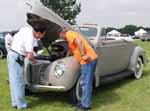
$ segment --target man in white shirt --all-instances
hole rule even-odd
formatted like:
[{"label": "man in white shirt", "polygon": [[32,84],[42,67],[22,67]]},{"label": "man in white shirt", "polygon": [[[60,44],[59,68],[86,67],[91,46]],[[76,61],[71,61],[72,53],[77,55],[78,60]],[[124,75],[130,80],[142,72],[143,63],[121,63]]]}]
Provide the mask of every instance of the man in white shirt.
[{"label": "man in white shirt", "polygon": [[33,29],[30,27],[25,27],[20,29],[18,33],[15,34],[11,47],[11,48],[8,54],[7,58],[8,62],[9,74],[10,90],[11,94],[12,106],[18,109],[24,109],[28,108],[28,105],[25,99],[25,87],[23,74],[24,72],[24,58],[26,58],[32,62],[34,63],[36,62],[33,56],[33,50],[35,39],[40,39],[44,37],[46,29],[46,25],[44,21],[41,20],[34,25]]}]

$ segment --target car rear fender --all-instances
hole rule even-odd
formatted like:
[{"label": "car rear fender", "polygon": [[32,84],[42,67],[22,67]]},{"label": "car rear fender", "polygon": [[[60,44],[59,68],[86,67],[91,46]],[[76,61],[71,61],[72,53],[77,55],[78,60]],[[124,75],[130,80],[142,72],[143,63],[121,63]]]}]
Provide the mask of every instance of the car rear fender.
[{"label": "car rear fender", "polygon": [[137,45],[134,49],[130,59],[128,69],[134,72],[135,70],[135,63],[138,58],[139,57],[140,57],[144,66],[146,66],[147,61],[146,58],[145,51],[140,47],[138,46]]}]

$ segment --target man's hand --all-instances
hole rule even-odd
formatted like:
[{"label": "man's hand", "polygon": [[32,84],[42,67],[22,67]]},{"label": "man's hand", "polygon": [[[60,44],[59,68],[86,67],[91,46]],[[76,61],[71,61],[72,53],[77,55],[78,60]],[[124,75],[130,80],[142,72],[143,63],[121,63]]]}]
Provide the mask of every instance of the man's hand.
[{"label": "man's hand", "polygon": [[82,59],[86,61],[91,61],[91,57],[87,56],[88,55],[84,55],[83,54]]},{"label": "man's hand", "polygon": [[26,55],[27,60],[28,58],[34,65],[36,62],[36,60],[35,60],[32,52],[27,52]]}]

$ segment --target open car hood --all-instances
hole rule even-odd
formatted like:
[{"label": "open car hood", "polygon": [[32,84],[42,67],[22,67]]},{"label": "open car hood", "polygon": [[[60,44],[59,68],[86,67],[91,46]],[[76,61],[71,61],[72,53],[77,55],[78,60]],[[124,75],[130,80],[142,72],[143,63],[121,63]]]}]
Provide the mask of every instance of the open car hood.
[{"label": "open car hood", "polygon": [[72,26],[59,16],[51,10],[45,7],[42,3],[38,2],[34,3],[30,1],[32,0],[27,0],[26,3],[28,7],[29,5],[30,9],[27,13],[27,21],[29,21],[29,25],[33,26],[32,25],[32,23],[39,20],[40,19],[44,19],[47,25],[47,30],[45,35],[43,39],[41,40],[45,48],[46,46],[46,49],[49,45],[57,39],[59,38],[59,33],[63,27],[65,27],[69,29],[72,29]]}]

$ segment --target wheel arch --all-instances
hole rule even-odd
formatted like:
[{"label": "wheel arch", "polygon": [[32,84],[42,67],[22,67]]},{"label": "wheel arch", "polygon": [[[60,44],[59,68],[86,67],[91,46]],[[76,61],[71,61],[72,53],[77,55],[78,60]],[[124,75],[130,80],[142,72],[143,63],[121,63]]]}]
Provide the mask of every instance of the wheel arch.
[{"label": "wheel arch", "polygon": [[141,59],[144,66],[146,66],[147,62],[145,52],[141,47],[137,46],[136,46],[133,51],[131,57],[129,61],[129,64],[128,69],[134,72],[134,68],[135,66],[134,65],[136,64],[134,64],[138,57],[140,57],[140,59]]}]

